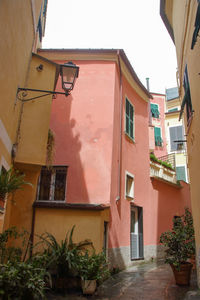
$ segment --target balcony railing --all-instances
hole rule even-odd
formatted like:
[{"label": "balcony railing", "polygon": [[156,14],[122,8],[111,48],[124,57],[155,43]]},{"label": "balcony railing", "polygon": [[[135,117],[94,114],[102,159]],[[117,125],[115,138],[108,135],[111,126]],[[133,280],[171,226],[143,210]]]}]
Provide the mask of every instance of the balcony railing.
[{"label": "balcony railing", "polygon": [[174,184],[177,184],[176,174],[175,170],[173,170],[167,167],[162,165],[159,163],[152,161],[150,161],[150,177],[152,178],[156,178],[156,179]]},{"label": "balcony railing", "polygon": [[175,153],[171,153],[171,154],[166,155],[158,158],[159,160],[164,161],[170,164],[171,164],[171,165],[174,170],[176,166],[175,157]]}]

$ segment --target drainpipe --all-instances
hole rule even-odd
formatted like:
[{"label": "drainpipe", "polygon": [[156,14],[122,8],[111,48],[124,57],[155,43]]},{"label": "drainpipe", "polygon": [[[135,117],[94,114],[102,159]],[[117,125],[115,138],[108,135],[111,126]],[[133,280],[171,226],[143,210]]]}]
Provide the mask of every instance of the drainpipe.
[{"label": "drainpipe", "polygon": [[[149,126],[152,126],[152,119],[151,112],[150,101],[149,99],[148,106],[149,120]],[[149,78],[146,78],[146,83],[148,92],[150,92]]]},{"label": "drainpipe", "polygon": [[120,50],[117,50],[117,56],[119,69],[120,83],[120,131],[120,135],[119,152],[119,156],[118,173],[118,194],[116,198],[116,202],[118,202],[120,200],[121,196],[121,181],[122,163],[122,121],[123,113],[122,115],[123,107],[123,101],[122,84],[122,74],[120,60]]},{"label": "drainpipe", "polygon": [[146,80],[147,90],[150,91],[149,84],[149,78],[146,78]]},{"label": "drainpipe", "polygon": [[34,205],[33,206],[32,210],[33,208],[32,219],[31,228],[30,241],[29,239],[30,245],[30,257],[32,257],[33,247],[34,232],[35,228],[35,211],[36,209]]}]

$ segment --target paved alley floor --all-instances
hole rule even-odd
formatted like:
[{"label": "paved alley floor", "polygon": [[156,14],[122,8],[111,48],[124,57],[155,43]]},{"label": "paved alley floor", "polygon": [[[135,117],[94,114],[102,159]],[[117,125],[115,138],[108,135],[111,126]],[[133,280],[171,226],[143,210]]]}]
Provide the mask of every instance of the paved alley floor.
[{"label": "paved alley floor", "polygon": [[144,263],[130,268],[115,275],[111,277],[101,285],[93,296],[83,296],[80,292],[73,295],[58,296],[47,298],[50,300],[56,299],[59,300],[63,299],[74,300],[82,300],[86,299],[95,300],[112,300],[116,299],[131,300],[190,300],[195,300],[200,299],[200,295],[194,295],[194,290],[197,290],[195,273],[193,270],[191,282],[190,286],[177,286],[175,283],[172,271],[169,265],[152,263]]}]

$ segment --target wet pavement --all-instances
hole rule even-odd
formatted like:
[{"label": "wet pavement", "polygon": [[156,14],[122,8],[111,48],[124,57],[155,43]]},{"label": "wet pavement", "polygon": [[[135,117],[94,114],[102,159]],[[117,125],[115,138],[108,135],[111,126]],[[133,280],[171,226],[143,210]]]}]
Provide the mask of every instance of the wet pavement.
[{"label": "wet pavement", "polygon": [[196,274],[194,270],[192,272],[192,276],[190,286],[177,286],[175,283],[172,271],[169,265],[153,263],[143,263],[133,267],[131,267],[111,277],[100,286],[98,288],[94,296],[83,296],[81,292],[77,291],[72,294],[66,294],[62,296],[54,295],[47,298],[49,300],[83,300],[87,299],[94,300],[112,300],[116,299],[131,300],[200,300],[200,294],[197,290],[196,278]]}]

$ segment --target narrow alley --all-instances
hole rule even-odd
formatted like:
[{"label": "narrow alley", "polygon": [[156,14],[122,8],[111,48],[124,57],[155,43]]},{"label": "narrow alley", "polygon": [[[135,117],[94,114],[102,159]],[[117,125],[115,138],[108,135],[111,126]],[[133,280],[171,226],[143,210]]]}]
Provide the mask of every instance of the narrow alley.
[{"label": "narrow alley", "polygon": [[83,300],[87,299],[96,300],[112,300],[116,299],[131,300],[196,300],[200,299],[200,295],[197,291],[196,278],[195,272],[193,269],[190,286],[177,286],[174,280],[172,271],[169,265],[154,263],[149,263],[139,264],[136,266],[132,267],[113,276],[103,283],[98,289],[95,295],[91,296],[84,296],[80,293],[82,292],[71,295],[67,294],[64,296],[50,296],[47,300],[65,300],[63,299],[72,300]]}]

